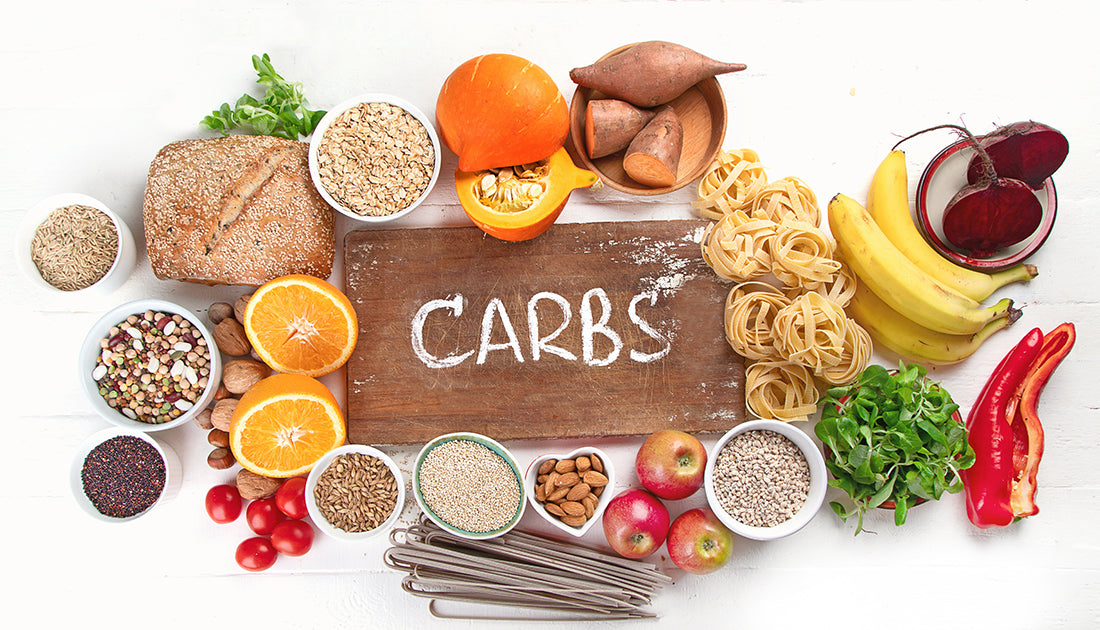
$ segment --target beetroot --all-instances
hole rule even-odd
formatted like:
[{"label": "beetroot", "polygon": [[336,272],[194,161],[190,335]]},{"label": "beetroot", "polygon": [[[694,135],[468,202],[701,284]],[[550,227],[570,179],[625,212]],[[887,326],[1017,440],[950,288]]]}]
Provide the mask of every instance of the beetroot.
[{"label": "beetroot", "polygon": [[[1024,121],[1006,125],[979,139],[979,143],[992,161],[994,169],[999,176],[1021,180],[1035,190],[1040,189],[1045,181],[1060,167],[1068,155],[1069,145],[1065,136],[1058,131],[1044,124],[1032,121]],[[980,180],[984,172],[983,158],[977,152],[968,164],[967,181],[972,184]]]},{"label": "beetroot", "polygon": [[957,125],[945,124],[920,131],[901,140],[897,144],[915,136],[937,129],[949,128],[959,131],[975,149],[980,169],[975,180],[960,190],[946,205],[943,216],[943,235],[951,244],[971,257],[984,258],[991,256],[998,250],[1016,244],[1028,237],[1040,224],[1043,214],[1042,205],[1028,184],[1018,179],[1002,176],[995,170],[993,161],[982,145],[966,128]]}]

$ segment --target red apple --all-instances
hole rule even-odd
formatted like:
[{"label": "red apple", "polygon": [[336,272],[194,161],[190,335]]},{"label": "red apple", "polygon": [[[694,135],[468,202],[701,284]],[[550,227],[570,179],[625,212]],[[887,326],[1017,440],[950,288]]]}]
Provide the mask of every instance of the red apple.
[{"label": "red apple", "polygon": [[668,533],[668,550],[671,560],[680,568],[692,574],[705,574],[713,572],[724,565],[730,558],[733,545],[733,535],[709,508],[696,508],[682,514],[672,523]]},{"label": "red apple", "polygon": [[691,435],[682,431],[665,429],[655,432],[646,439],[637,453],[635,467],[642,485],[662,499],[671,500],[683,499],[693,494],[702,486],[707,459],[706,449],[698,439]]},{"label": "red apple", "polygon": [[642,489],[633,488],[625,491],[616,496],[608,503],[602,518],[602,523],[607,541],[616,552],[625,557],[635,559],[647,557],[658,550],[664,542],[669,529],[670,517],[667,509],[656,497]]}]

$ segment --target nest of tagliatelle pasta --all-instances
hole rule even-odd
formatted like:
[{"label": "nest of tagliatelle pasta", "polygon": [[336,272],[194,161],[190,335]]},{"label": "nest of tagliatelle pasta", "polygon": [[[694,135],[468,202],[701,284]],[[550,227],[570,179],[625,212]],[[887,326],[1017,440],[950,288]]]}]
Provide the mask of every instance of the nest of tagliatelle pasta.
[{"label": "nest of tagliatelle pasta", "polygon": [[747,360],[745,385],[747,408],[759,417],[784,421],[805,421],[816,411],[820,383],[839,385],[850,383],[869,363],[872,346],[869,334],[843,311],[855,291],[856,276],[837,257],[835,241],[820,227],[821,215],[814,192],[802,181],[791,176],[770,183],[756,153],[748,149],[722,151],[698,185],[698,198],[692,205],[705,217],[713,220],[701,241],[703,259],[720,277],[737,282],[726,297],[724,320],[726,337],[732,348]]}]

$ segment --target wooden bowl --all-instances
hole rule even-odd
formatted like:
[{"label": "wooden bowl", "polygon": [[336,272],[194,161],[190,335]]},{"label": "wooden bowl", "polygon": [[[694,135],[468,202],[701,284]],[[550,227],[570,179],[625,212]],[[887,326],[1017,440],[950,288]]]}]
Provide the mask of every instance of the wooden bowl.
[{"label": "wooden bowl", "polygon": [[[724,141],[727,118],[726,104],[722,90],[716,78],[712,77],[698,83],[669,103],[675,110],[683,127],[683,144],[676,182],[671,186],[655,188],[643,185],[629,177],[624,171],[622,162],[625,150],[594,160],[588,157],[584,139],[585,115],[588,101],[609,98],[601,92],[581,86],[577,87],[570,105],[570,132],[571,152],[581,167],[596,173],[606,185],[623,192],[636,195],[658,195],[678,190],[699,178],[717,157]],[[629,44],[613,50],[599,59],[605,59],[627,50],[637,44]]]}]

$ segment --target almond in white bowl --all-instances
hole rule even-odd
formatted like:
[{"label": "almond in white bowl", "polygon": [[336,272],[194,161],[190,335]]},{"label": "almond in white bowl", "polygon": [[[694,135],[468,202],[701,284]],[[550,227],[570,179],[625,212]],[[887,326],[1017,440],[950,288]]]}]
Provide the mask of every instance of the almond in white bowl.
[{"label": "almond in white bowl", "polygon": [[525,475],[525,489],[531,508],[555,527],[572,536],[583,537],[594,524],[599,522],[613,491],[615,480],[615,473],[609,457],[601,450],[591,447],[582,447],[567,453],[542,455],[532,462]]}]

